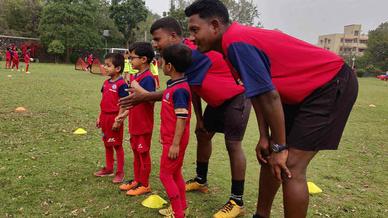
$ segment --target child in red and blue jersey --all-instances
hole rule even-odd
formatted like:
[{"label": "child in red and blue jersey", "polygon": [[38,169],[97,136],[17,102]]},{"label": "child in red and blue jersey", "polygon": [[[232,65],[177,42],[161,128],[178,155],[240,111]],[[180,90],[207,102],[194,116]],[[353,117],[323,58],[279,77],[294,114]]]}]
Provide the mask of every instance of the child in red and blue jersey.
[{"label": "child in red and blue jersey", "polygon": [[30,50],[28,49],[24,54],[25,70],[25,71],[28,75],[29,71],[30,55]]},{"label": "child in red and blue jersey", "polygon": [[16,67],[16,70],[19,71],[19,58],[17,49],[14,49],[12,55],[13,53],[12,58],[12,70],[13,72],[13,68]]},{"label": "child in red and blue jersey", "polygon": [[[135,196],[147,193],[151,191],[149,183],[149,177],[151,170],[151,161],[150,150],[152,134],[154,122],[154,102],[143,102],[129,109],[128,121],[129,127],[131,149],[133,150],[134,158],[133,168],[134,172],[134,179],[126,182],[120,186],[120,190],[127,191],[127,195]],[[136,42],[130,46],[129,50],[130,52],[129,58],[133,69],[138,70],[138,72],[130,77],[130,83],[135,81],[144,89],[150,92],[154,92],[156,87],[154,78],[150,70],[150,64],[154,57],[154,51],[150,43],[142,42]]]},{"label": "child in red and blue jersey", "polygon": [[129,95],[127,91],[128,87],[121,75],[124,68],[124,58],[121,54],[113,53],[105,55],[105,63],[104,68],[107,74],[110,78],[105,81],[101,90],[102,94],[102,99],[100,105],[101,111],[99,117],[96,122],[96,126],[102,129],[103,137],[103,141],[105,146],[106,166],[94,174],[96,177],[113,176],[114,160],[114,149],[116,152],[117,164],[116,175],[113,180],[113,183],[121,183],[124,178],[124,151],[122,146],[123,136],[123,121],[128,112],[118,106],[118,99]]},{"label": "child in red and blue jersey", "polygon": [[166,191],[172,207],[158,211],[162,214],[171,217],[182,218],[185,216],[184,211],[187,207],[185,192],[185,182],[182,173],[182,169],[185,151],[189,141],[191,109],[191,97],[190,88],[186,78],[183,73],[191,64],[191,49],[182,44],[177,44],[165,48],[162,52],[162,64],[163,72],[172,78],[167,83],[167,89],[163,92],[163,96],[161,110],[161,119],[160,136],[163,149],[160,164],[160,179]]},{"label": "child in red and blue jersey", "polygon": [[10,47],[8,47],[6,51],[6,69],[12,68],[11,67],[12,56]]}]

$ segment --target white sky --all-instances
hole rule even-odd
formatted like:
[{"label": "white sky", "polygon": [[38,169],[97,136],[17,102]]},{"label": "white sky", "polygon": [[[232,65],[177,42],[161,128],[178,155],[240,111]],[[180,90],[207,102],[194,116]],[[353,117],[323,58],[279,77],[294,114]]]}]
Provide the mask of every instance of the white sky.
[{"label": "white sky", "polygon": [[[255,0],[261,15],[260,19],[266,29],[272,29],[276,28],[286,33],[306,41],[316,44],[319,35],[343,32],[343,26],[351,24],[361,24],[363,32],[366,33],[370,30],[375,28],[384,21],[388,23],[388,0]],[[163,11],[168,11],[170,5],[169,0],[145,0],[147,7],[151,10],[161,15]]]}]

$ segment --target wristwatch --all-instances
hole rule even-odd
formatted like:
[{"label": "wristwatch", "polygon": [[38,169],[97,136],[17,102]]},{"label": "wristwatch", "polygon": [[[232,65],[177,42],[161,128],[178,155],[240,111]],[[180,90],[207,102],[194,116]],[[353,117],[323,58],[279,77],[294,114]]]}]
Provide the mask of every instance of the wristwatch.
[{"label": "wristwatch", "polygon": [[285,145],[279,144],[272,144],[271,146],[271,150],[276,153],[278,153],[284,150],[288,149],[288,146],[284,144]]}]

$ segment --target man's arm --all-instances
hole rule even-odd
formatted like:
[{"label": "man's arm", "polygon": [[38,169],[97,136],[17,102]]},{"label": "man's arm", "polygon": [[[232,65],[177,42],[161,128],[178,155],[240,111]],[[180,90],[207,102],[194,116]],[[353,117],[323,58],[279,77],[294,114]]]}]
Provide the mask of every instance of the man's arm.
[{"label": "man's arm", "polygon": [[256,117],[259,129],[260,135],[259,141],[256,147],[256,156],[258,161],[265,164],[268,163],[268,159],[270,152],[269,150],[270,142],[269,128],[261,111],[259,107],[256,107],[255,110]]},{"label": "man's arm", "polygon": [[163,91],[153,92],[149,92],[144,89],[135,81],[131,82],[131,86],[128,91],[131,93],[127,96],[122,98],[120,98],[119,103],[120,107],[127,109],[128,109],[140,103],[150,101],[161,101],[163,96]]},{"label": "man's arm", "polygon": [[[271,131],[271,138],[275,143],[280,144],[286,144],[285,126],[284,115],[280,98],[279,93],[275,90],[256,96],[252,97],[251,101],[255,111],[257,110],[262,113],[263,116]],[[291,178],[291,174],[286,165],[287,160],[288,156],[288,151],[287,149],[277,153],[273,152],[269,158],[269,162],[272,167],[273,172],[277,179],[281,181],[281,172],[284,171],[289,179]]]}]

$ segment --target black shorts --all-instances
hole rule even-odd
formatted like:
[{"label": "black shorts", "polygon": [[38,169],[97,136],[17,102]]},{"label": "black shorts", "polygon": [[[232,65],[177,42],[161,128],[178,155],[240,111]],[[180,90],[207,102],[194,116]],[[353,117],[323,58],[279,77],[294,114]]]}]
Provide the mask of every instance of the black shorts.
[{"label": "black shorts", "polygon": [[338,146],[346,123],[353,106],[356,100],[358,92],[358,83],[354,73],[348,65],[344,64],[338,74],[330,81],[310,94],[301,104],[295,105],[283,105],[285,117],[286,127],[287,143],[290,147],[302,150],[310,151],[325,150],[336,150]]},{"label": "black shorts", "polygon": [[244,94],[241,94],[236,96],[231,99],[226,101],[221,105],[217,107],[212,107],[209,105],[207,105],[204,113],[204,123],[205,129],[209,132],[213,132],[224,133],[225,137],[225,140],[236,141],[240,141],[243,139],[247,124],[251,108],[250,99],[246,98]]}]

